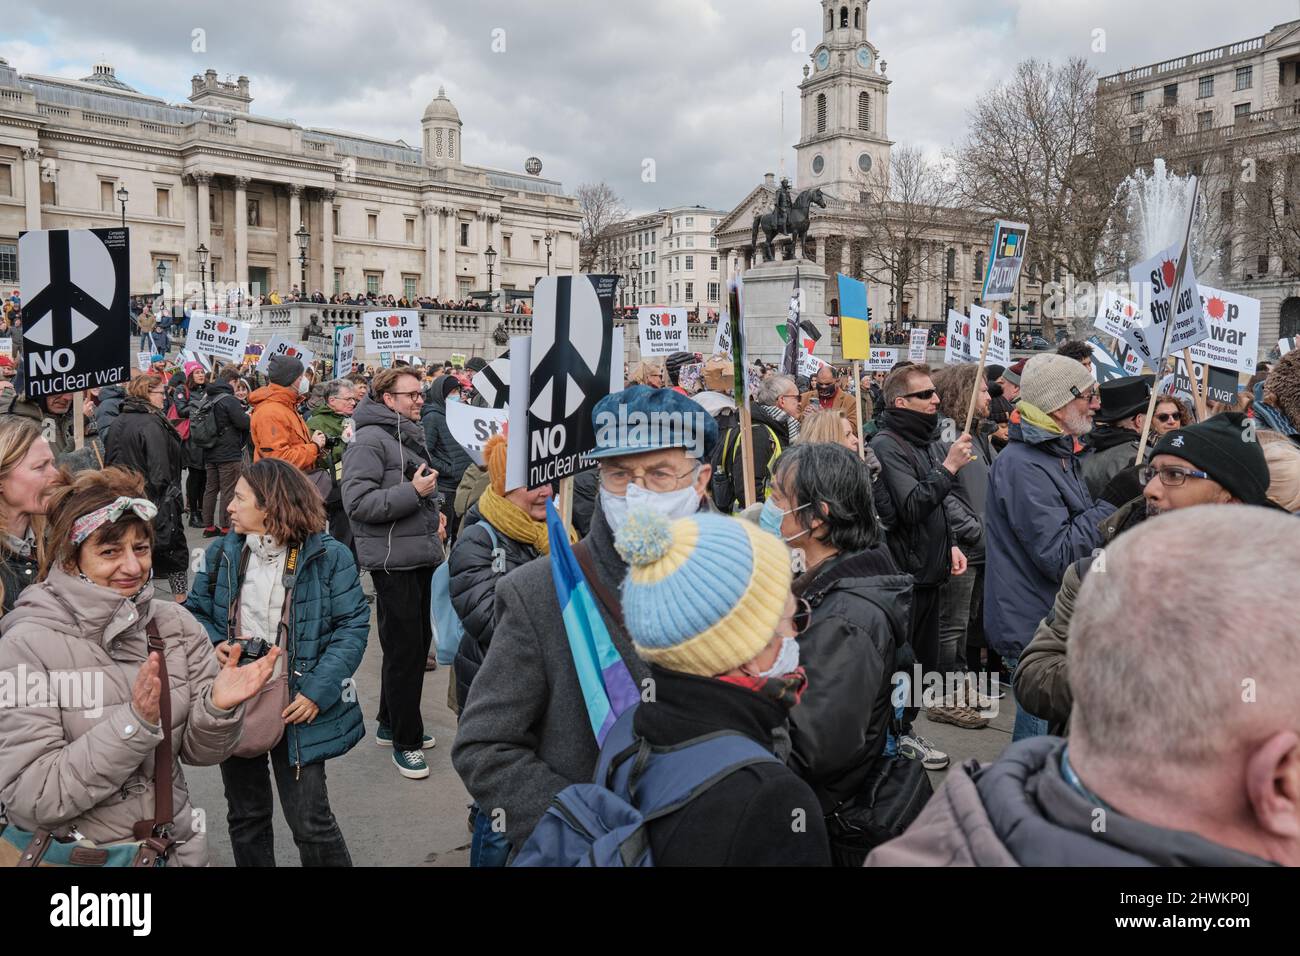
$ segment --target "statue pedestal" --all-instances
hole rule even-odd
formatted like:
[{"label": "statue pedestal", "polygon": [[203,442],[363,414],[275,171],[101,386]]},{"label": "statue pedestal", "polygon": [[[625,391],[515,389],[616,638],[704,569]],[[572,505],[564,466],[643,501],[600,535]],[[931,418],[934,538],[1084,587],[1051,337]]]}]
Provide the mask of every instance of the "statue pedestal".
[{"label": "statue pedestal", "polygon": [[829,323],[825,310],[825,289],[828,278],[823,268],[814,261],[803,259],[795,259],[787,261],[776,260],[755,265],[743,274],[743,308],[749,361],[760,359],[769,363],[781,361],[785,347],[776,327],[786,325],[797,266],[803,298],[802,317],[811,321],[822,333],[822,339],[814,353],[828,362],[832,360]]}]

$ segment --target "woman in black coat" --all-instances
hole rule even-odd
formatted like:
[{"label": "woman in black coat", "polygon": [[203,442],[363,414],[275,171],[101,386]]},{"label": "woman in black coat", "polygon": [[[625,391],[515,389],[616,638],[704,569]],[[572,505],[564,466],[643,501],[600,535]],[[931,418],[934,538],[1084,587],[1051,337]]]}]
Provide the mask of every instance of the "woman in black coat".
[{"label": "woman in black coat", "polygon": [[153,567],[155,572],[166,574],[173,593],[180,602],[187,590],[188,551],[184,533],[183,501],[180,484],[183,461],[182,441],[176,429],[165,416],[166,391],[161,375],[147,374],[131,380],[119,415],[110,431],[106,449],[106,464],[129,468],[145,478],[146,495],[159,509],[154,521]]},{"label": "woman in black coat", "polygon": [[188,422],[192,409],[205,394],[207,385],[207,372],[202,366],[195,362],[187,364],[187,374],[183,382],[175,384],[171,392],[171,399],[175,408],[176,428],[183,433],[183,465],[187,470],[185,485],[186,510],[189,514],[189,526],[199,528],[205,527],[202,517],[202,509],[206,486],[206,463],[203,449],[188,439]]}]

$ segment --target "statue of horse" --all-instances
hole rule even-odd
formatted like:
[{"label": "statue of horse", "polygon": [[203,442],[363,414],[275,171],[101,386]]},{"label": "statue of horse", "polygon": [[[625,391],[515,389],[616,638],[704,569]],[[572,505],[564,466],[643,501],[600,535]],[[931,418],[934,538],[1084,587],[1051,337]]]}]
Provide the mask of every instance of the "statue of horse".
[{"label": "statue of horse", "polygon": [[766,236],[763,246],[765,252],[764,261],[772,261],[775,257],[773,238],[781,234],[791,235],[793,243],[797,243],[798,253],[802,255],[810,221],[810,206],[814,204],[825,209],[827,205],[826,200],[820,188],[802,190],[794,200],[787,214],[787,229],[782,233],[777,228],[775,211],[755,216],[753,220],[752,233],[752,243],[756,248],[758,244],[758,235],[760,227]]}]

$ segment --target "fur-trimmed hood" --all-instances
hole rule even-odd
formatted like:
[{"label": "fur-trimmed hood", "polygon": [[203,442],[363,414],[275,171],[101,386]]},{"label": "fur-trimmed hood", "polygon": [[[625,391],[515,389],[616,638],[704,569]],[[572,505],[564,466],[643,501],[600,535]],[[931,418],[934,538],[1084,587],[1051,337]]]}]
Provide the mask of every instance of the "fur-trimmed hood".
[{"label": "fur-trimmed hood", "polygon": [[1266,401],[1285,415],[1296,428],[1300,431],[1300,352],[1293,351],[1282,357],[1273,367],[1264,384],[1263,393]]}]

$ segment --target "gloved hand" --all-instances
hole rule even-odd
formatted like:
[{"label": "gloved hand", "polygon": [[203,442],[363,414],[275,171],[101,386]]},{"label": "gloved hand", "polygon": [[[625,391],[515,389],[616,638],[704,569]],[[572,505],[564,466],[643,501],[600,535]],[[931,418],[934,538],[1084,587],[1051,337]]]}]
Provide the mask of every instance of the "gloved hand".
[{"label": "gloved hand", "polygon": [[1144,486],[1139,474],[1143,466],[1131,465],[1124,468],[1113,477],[1101,494],[1101,500],[1109,502],[1117,508],[1121,507],[1134,499],[1142,495]]}]

